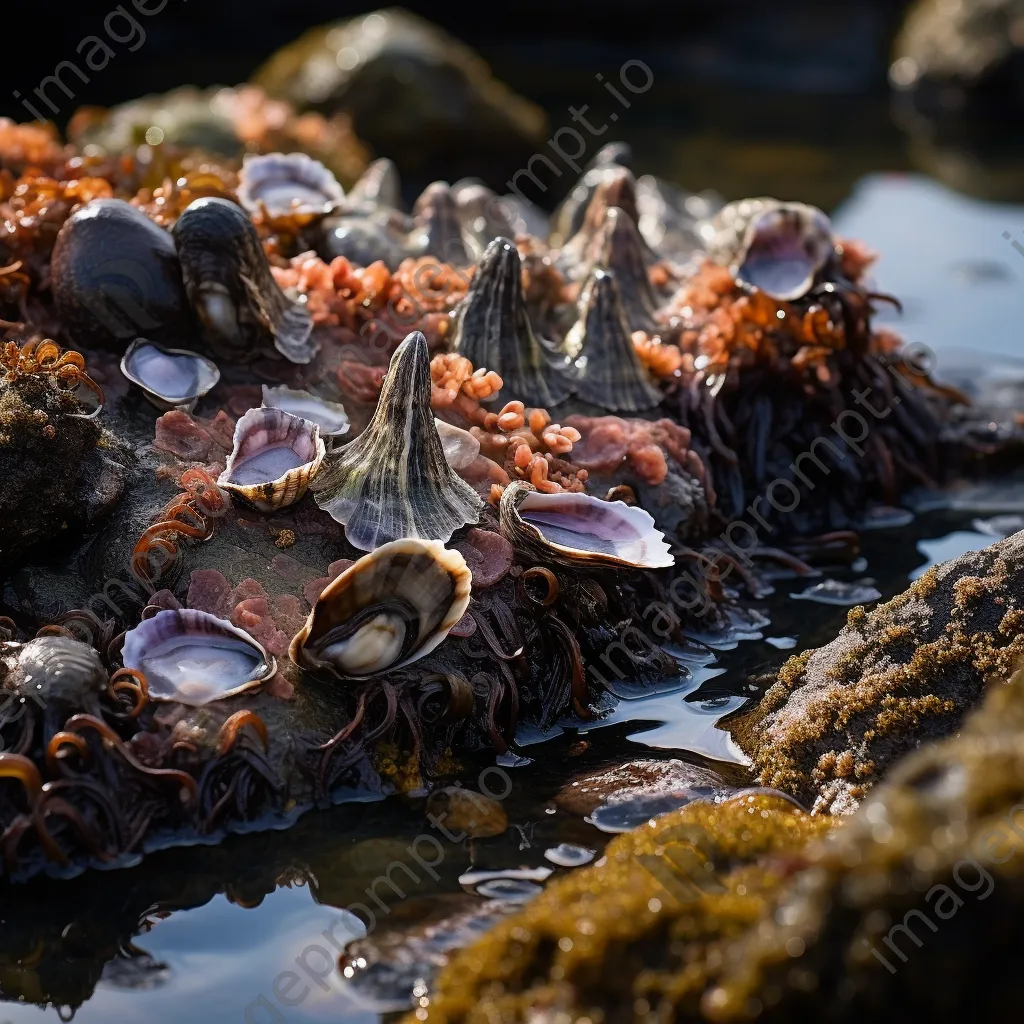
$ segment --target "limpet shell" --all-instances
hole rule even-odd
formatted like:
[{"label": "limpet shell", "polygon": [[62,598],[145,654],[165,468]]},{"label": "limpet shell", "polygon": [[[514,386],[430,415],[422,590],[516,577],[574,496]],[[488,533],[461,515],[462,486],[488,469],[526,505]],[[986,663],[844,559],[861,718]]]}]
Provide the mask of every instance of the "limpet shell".
[{"label": "limpet shell", "polygon": [[436,541],[407,538],[383,545],[348,567],[323,590],[303,628],[293,639],[289,652],[293,661],[315,674],[346,679],[362,679],[415,662],[435,649],[461,619],[469,604],[472,576],[461,554]]}]

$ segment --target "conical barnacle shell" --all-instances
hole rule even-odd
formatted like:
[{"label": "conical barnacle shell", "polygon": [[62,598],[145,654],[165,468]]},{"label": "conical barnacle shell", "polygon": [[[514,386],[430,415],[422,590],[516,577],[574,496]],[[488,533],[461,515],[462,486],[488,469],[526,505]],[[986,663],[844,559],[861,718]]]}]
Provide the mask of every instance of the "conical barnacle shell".
[{"label": "conical barnacle shell", "polygon": [[125,667],[141,672],[146,678],[150,699],[173,701],[197,707],[255,688],[276,673],[276,660],[251,636],[228,621],[195,609],[161,610],[125,634],[122,657]]},{"label": "conical barnacle shell", "polygon": [[500,505],[500,530],[516,550],[542,560],[571,566],[592,565],[609,567],[666,568],[675,563],[662,533],[656,529],[653,518],[643,509],[618,501],[606,501],[583,493],[567,492],[543,493],[518,480],[505,488]]},{"label": "conical barnacle shell", "polygon": [[240,172],[237,193],[239,202],[252,214],[264,208],[273,218],[292,214],[309,217],[325,214],[345,200],[344,192],[334,176],[323,164],[303,153],[246,155]]},{"label": "conical barnacle shell", "polygon": [[371,163],[352,187],[347,196],[345,206],[354,208],[365,205],[372,206],[384,206],[399,209],[401,202],[401,190],[399,174],[396,166],[389,158],[379,158]]},{"label": "conical barnacle shell", "polygon": [[633,219],[620,208],[612,207],[607,211],[604,223],[593,239],[587,258],[591,271],[598,268],[609,270],[614,274],[622,307],[630,330],[652,330],[655,324],[654,317],[657,304],[647,271],[645,259],[645,244]]},{"label": "conical barnacle shell", "polygon": [[435,418],[435,426],[441,441],[447,463],[456,472],[466,468],[475,461],[480,452],[480,441],[468,431],[442,420]]},{"label": "conical barnacle shell", "polygon": [[598,407],[613,412],[636,412],[654,408],[661,400],[661,393],[649,377],[632,344],[631,333],[623,312],[614,275],[597,268],[583,287],[578,306],[578,320],[567,334],[562,348],[573,361],[576,372],[575,389],[577,397]]},{"label": "conical barnacle shell", "polygon": [[127,350],[121,361],[120,368],[124,376],[141,388],[153,404],[162,409],[180,408],[190,412],[201,397],[208,393],[220,380],[220,372],[215,363],[196,353],[182,349],[169,349],[140,337]]},{"label": "conical barnacle shell", "polygon": [[552,407],[565,400],[572,391],[572,386],[566,374],[543,349],[530,324],[521,286],[521,261],[515,244],[506,238],[497,238],[489,244],[475,272],[466,295],[457,308],[452,329],[452,348],[479,368],[484,367],[497,373],[503,380],[501,395],[504,401],[517,400],[533,406]]},{"label": "conical barnacle shell", "polygon": [[609,172],[618,167],[630,168],[633,161],[632,148],[625,142],[613,142],[605,145],[597,152],[577,183],[551,216],[551,227],[550,238],[552,246],[556,247],[568,241],[581,227],[589,204],[597,187],[603,180],[612,176]]},{"label": "conical barnacle shell", "polygon": [[190,204],[179,217],[173,231],[188,297],[199,319],[203,340],[216,353],[236,360],[254,357],[269,339],[277,350],[293,363],[309,363],[319,347],[312,337],[312,319],[304,306],[287,298],[274,279],[255,228],[245,211],[233,202],[217,198],[201,198]]},{"label": "conical barnacle shell", "polygon": [[233,449],[217,484],[260,510],[269,512],[293,504],[301,498],[320,469],[326,451],[318,424],[290,414],[280,409],[263,407],[249,410],[237,421],[233,439]]},{"label": "conical barnacle shell", "polygon": [[388,543],[359,559],[323,590],[304,626],[291,643],[290,654],[294,662],[314,673],[344,678],[365,678],[407,665],[427,655],[438,646],[465,613],[469,604],[472,576],[460,552],[445,548],[441,542],[409,538]]},{"label": "conical barnacle shell", "polygon": [[280,409],[292,415],[317,424],[320,430],[321,437],[337,437],[346,434],[351,426],[344,405],[327,400],[303,390],[294,390],[285,386],[271,387],[263,384],[262,393],[262,407]]},{"label": "conical barnacle shell", "polygon": [[393,354],[375,413],[360,437],[330,454],[312,488],[318,505],[344,526],[347,538],[355,547],[369,551],[392,540],[410,537],[447,541],[456,529],[479,520],[481,501],[471,486],[454,474],[446,460],[430,406],[431,381],[426,337],[415,331],[406,337]]},{"label": "conical barnacle shell", "polygon": [[729,268],[737,283],[760,289],[779,301],[793,301],[803,297],[811,288],[818,273],[835,254],[835,243],[830,220],[820,209],[800,203],[781,202],[770,197],[737,201],[727,205],[711,220],[702,225],[701,232],[711,259]]},{"label": "conical barnacle shell", "polygon": [[557,257],[558,266],[574,281],[585,277],[591,268],[589,255],[593,250],[595,240],[605,224],[609,209],[620,208],[637,225],[639,217],[635,179],[630,169],[610,164],[602,173],[587,207],[579,230],[565,243]]},{"label": "conical barnacle shell", "polygon": [[417,199],[413,211],[414,225],[408,239],[409,248],[416,256],[431,255],[452,266],[460,267],[468,265],[473,259],[462,235],[461,219],[452,191],[447,183],[439,181],[429,184]]}]

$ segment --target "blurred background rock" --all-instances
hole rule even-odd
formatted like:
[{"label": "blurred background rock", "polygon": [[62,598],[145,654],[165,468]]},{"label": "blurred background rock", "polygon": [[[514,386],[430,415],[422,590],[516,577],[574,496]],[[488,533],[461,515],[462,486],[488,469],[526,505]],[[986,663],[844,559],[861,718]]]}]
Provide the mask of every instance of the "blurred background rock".
[{"label": "blurred background rock", "polygon": [[[363,77],[362,87],[334,97],[352,104],[355,131],[375,152],[398,158],[411,193],[433,178],[477,173],[499,188],[558,127],[572,124],[568,108],[587,104],[597,125],[611,112],[621,112],[614,129],[634,146],[637,166],[697,190],[712,187],[727,197],[763,193],[794,196],[832,209],[869,171],[920,169],[979,197],[1018,199],[1023,191],[1020,132],[1024,0],[920,0],[912,6],[899,0],[775,0],[721,0],[715,3],[523,3],[493,8],[456,2],[441,6],[412,2],[405,5],[477,52],[514,94],[492,95],[486,103],[463,103],[449,81],[432,91],[414,77],[402,87],[401,61]],[[148,39],[135,53],[115,44],[116,56],[86,84],[65,75],[76,95],[54,119],[63,126],[76,104],[107,106],[190,82],[198,86],[240,83],[309,29],[372,11],[372,5],[331,0],[201,0],[170,0],[159,14],[140,19]],[[62,61],[76,58],[75,47],[86,35],[99,35],[112,3],[85,0],[67,7],[17,64],[0,72],[10,85],[0,92],[0,115],[28,117],[13,91],[28,95]],[[624,111],[595,76],[614,82],[623,62],[640,58],[652,69],[655,84]],[[462,128],[424,131],[424,105],[435,102],[460,112]],[[562,175],[540,199],[550,208],[568,188],[570,175]],[[547,127],[539,126],[536,107],[547,115]]]}]

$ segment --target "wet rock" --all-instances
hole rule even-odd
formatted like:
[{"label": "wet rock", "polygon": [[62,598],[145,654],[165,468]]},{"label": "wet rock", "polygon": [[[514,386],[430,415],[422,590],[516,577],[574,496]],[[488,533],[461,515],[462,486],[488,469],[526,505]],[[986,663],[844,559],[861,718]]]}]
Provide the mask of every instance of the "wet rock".
[{"label": "wet rock", "polygon": [[479,838],[501,835],[508,827],[508,819],[504,808],[496,801],[482,794],[460,787],[447,787],[431,792],[425,809],[429,820],[440,820],[448,832],[463,833],[468,837]]},{"label": "wet rock", "polygon": [[956,737],[929,745],[905,757],[843,825],[830,831],[828,819],[792,811],[768,796],[746,797],[714,807],[695,804],[612,841],[600,862],[549,885],[545,893],[465,952],[454,957],[431,993],[429,1021],[536,1019],[539,1010],[576,1019],[594,1007],[626,1007],[680,1021],[862,1021],[1001,1019],[1013,1015],[1024,993],[1018,970],[1018,922],[1024,902],[1024,672],[1018,670],[996,683]]},{"label": "wet rock", "polygon": [[[541,1007],[546,1015],[592,1016],[594,1007],[601,1007],[609,1020],[638,1018],[659,1008],[680,1020],[703,990],[717,937],[734,935],[764,913],[765,897],[777,889],[788,868],[809,839],[827,832],[828,821],[811,817],[772,796],[748,796],[717,805],[693,804],[612,840],[600,861],[549,884],[543,893],[464,952],[455,954],[440,974],[431,994],[428,1021],[439,1022],[497,1019],[508,1021],[536,1019]],[[771,869],[759,863],[768,854],[777,860]]]},{"label": "wet rock", "polygon": [[543,112],[493,78],[487,65],[472,51],[426,21],[395,7],[387,9],[315,28],[275,53],[255,74],[253,81],[272,95],[288,100],[299,109],[312,108],[327,113],[343,110],[350,114],[356,134],[380,153],[387,153],[398,166],[403,180],[418,188],[439,177],[451,180],[477,174],[495,187],[502,187],[510,168],[524,165],[547,137]]},{"label": "wet rock", "polygon": [[959,726],[965,713],[979,702],[990,679],[1004,675],[1024,648],[1024,531],[978,552],[972,552],[928,571],[903,594],[867,613],[862,607],[851,609],[846,627],[830,645],[795,656],[784,665],[759,705],[730,724],[734,736],[752,759],[761,784],[788,791],[817,813],[848,814],[897,758],[929,739],[948,735]]},{"label": "wet rock", "polygon": [[682,797],[675,806],[693,799],[694,794],[702,790],[708,793],[722,790],[725,785],[723,777],[706,768],[676,759],[663,760],[639,759],[607,769],[584,775],[565,784],[555,797],[556,807],[573,814],[582,816],[591,814],[600,808],[622,807],[659,798]]}]

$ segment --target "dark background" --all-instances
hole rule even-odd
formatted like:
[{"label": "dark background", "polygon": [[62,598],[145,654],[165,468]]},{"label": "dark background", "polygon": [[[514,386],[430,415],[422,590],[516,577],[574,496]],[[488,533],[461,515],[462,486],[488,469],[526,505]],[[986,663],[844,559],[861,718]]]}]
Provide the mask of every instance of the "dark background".
[{"label": "dark background", "polygon": [[[724,0],[549,2],[491,5],[455,2],[443,4],[409,3],[406,8],[428,18],[478,50],[499,78],[546,109],[553,129],[568,122],[567,105],[587,103],[598,113],[609,99],[593,76],[600,71],[613,74],[625,59],[642,59],[655,73],[655,84],[638,109],[620,122],[621,135],[635,146],[638,166],[697,190],[712,187],[728,196],[759,193],[802,197],[829,209],[842,199],[857,178],[871,170],[904,170],[913,166],[904,134],[891,115],[887,73],[893,38],[908,5],[902,0]],[[115,44],[117,56],[87,84],[74,82],[75,96],[55,119],[61,126],[77,105],[109,105],[188,83],[200,86],[242,82],[273,52],[312,26],[374,10],[374,5],[333,0],[169,0],[161,13],[139,19],[148,37],[135,53]],[[76,47],[87,34],[103,36],[103,18],[117,6],[112,1],[59,3],[19,5],[36,28],[8,36],[0,76],[0,114],[24,120],[29,117],[12,92],[27,94],[63,60],[76,60]]]}]

